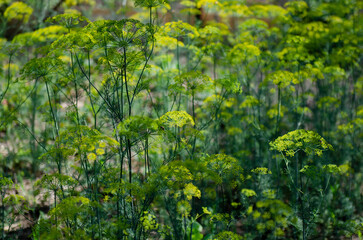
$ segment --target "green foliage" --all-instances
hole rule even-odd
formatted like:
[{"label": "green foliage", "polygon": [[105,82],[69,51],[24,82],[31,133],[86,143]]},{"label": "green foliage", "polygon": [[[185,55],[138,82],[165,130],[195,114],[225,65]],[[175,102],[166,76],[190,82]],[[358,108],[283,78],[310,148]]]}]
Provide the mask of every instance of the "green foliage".
[{"label": "green foliage", "polygon": [[162,0],[131,1],[95,0],[35,1],[0,0],[0,168],[0,239],[23,238],[20,234],[26,223],[33,228],[32,239],[320,239],[362,238],[361,206],[363,109],[361,105],[363,89],[362,64],[362,32],[361,1],[290,1],[283,5],[279,3],[229,0],[168,1]]},{"label": "green foliage", "polygon": [[1,175],[0,176],[0,188],[1,186],[0,190],[1,192],[5,192],[7,188],[9,188],[10,185],[11,187],[13,183],[11,179],[4,177]]},{"label": "green foliage", "polygon": [[181,75],[176,77],[175,79],[175,83],[170,85],[169,87],[171,95],[172,94],[177,94],[178,92],[182,93],[186,95],[193,95],[199,92],[201,92],[205,89],[210,85],[212,81],[209,76],[205,75],[198,71],[192,71],[194,72],[189,72],[181,74]]},{"label": "green foliage", "polygon": [[132,138],[145,137],[157,131],[159,127],[157,121],[147,117],[137,116],[130,116],[132,117],[128,118],[122,122],[118,125],[118,134]]},{"label": "green foliage", "polygon": [[4,17],[9,21],[14,20],[18,20],[24,23],[26,23],[29,21],[29,17],[32,15],[33,11],[33,9],[25,3],[16,1],[18,2],[14,2],[5,10],[4,15]]},{"label": "green foliage", "polygon": [[242,236],[239,235],[230,231],[224,231],[216,235],[214,239],[217,240],[239,240],[243,239]]},{"label": "green foliage", "polygon": [[279,200],[271,198],[273,199],[268,199],[261,201],[256,202],[256,209],[248,214],[251,214],[253,219],[257,222],[256,227],[257,231],[261,233],[268,231],[270,231],[273,233],[271,235],[278,238],[284,238],[285,234],[284,230],[288,227],[289,221],[289,216],[291,216],[292,212],[291,208]]},{"label": "green foliage", "polygon": [[48,20],[49,22],[53,22],[57,23],[62,26],[68,29],[69,30],[76,27],[81,26],[79,25],[83,22],[88,22],[90,21],[79,13],[75,12],[72,13],[68,13],[60,14]]},{"label": "green foliage", "polygon": [[331,150],[333,149],[331,145],[327,143],[325,139],[323,139],[320,135],[313,131],[308,131],[300,129],[301,130],[296,130],[288,133],[278,138],[274,141],[270,143],[271,150],[276,150],[283,153],[287,156],[292,157],[299,151],[303,151],[309,156],[313,155],[322,156],[322,152],[330,149]]},{"label": "green foliage", "polygon": [[56,68],[58,66],[62,64],[61,60],[48,57],[44,57],[44,58],[33,59],[26,63],[21,71],[21,74],[26,77],[32,79],[37,79],[44,78],[52,74],[53,72],[52,70]]},{"label": "green foliage", "polygon": [[168,127],[180,127],[180,128],[188,124],[193,125],[194,125],[194,121],[190,115],[184,111],[172,111],[166,113],[162,116],[160,118],[160,123]]},{"label": "green foliage", "polygon": [[156,7],[165,3],[167,1],[163,0],[135,0],[134,3],[135,1],[135,6],[138,7],[138,6],[152,8],[152,7]]},{"label": "green foliage", "polygon": [[256,196],[256,195],[255,191],[248,189],[242,189],[241,193],[247,197],[249,197]]}]

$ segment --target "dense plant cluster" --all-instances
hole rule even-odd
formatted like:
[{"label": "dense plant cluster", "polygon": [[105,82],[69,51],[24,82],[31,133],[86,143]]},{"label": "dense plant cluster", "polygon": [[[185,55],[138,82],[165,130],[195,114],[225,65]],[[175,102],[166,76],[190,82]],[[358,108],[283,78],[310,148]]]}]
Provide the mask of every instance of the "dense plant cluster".
[{"label": "dense plant cluster", "polygon": [[234,0],[137,0],[133,1],[95,0],[0,0],[0,61],[0,205],[1,239],[259,239],[342,239],[363,236],[363,169],[362,158],[363,114],[362,95],[363,91],[362,50],[363,24],[361,0],[254,1]]}]

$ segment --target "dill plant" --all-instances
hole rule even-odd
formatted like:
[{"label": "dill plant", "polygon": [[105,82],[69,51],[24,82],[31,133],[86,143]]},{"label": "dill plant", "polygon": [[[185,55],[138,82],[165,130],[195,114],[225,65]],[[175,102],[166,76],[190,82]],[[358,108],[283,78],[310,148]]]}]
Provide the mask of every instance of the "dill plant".
[{"label": "dill plant", "polygon": [[[361,236],[362,225],[360,199],[361,172],[360,153],[362,129],[362,72],[359,67],[362,61],[359,1],[339,1],[335,3],[314,1],[291,1],[283,5],[218,0],[176,1],[151,0],[143,1],[104,1],[114,20],[92,20],[91,11],[101,7],[94,1],[7,1],[0,1],[1,21],[1,56],[2,66],[0,74],[0,136],[0,163],[3,168],[1,180],[1,220],[10,222],[22,215],[31,215],[34,239],[282,239],[334,238]],[[23,177],[34,180],[34,196],[14,195],[12,185]],[[51,211],[36,216],[40,196]],[[2,240],[12,234],[2,225]],[[28,198],[32,199],[29,209],[25,207]],[[24,169],[24,177],[14,168]],[[66,11],[56,15],[61,8]]]}]

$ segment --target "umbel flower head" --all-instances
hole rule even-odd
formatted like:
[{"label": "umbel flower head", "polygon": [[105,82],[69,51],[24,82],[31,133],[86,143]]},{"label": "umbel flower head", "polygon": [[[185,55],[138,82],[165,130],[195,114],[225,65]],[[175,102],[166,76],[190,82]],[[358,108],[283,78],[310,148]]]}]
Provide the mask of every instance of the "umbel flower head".
[{"label": "umbel flower head", "polygon": [[317,133],[313,131],[309,131],[301,129],[297,129],[299,130],[292,131],[278,138],[274,141],[270,143],[270,150],[276,150],[285,155],[290,157],[294,156],[296,152],[301,151],[305,152],[308,155],[316,155],[321,156],[323,151],[328,150],[328,149],[333,150],[332,146],[323,138]]},{"label": "umbel flower head", "polygon": [[135,3],[136,8],[138,6],[152,8],[152,7],[156,7],[165,3],[167,3],[163,0],[136,0],[134,1]]}]

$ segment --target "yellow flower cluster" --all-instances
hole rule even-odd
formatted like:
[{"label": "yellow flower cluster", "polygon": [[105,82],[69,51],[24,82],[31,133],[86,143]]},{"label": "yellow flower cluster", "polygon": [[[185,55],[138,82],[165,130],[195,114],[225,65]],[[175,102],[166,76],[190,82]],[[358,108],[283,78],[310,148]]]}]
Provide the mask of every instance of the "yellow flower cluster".
[{"label": "yellow flower cluster", "polygon": [[14,20],[19,20],[23,22],[23,23],[27,23],[29,20],[29,18],[33,12],[33,9],[29,6],[26,4],[22,2],[14,2],[6,9],[4,13],[4,17],[9,21]]}]

